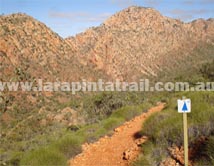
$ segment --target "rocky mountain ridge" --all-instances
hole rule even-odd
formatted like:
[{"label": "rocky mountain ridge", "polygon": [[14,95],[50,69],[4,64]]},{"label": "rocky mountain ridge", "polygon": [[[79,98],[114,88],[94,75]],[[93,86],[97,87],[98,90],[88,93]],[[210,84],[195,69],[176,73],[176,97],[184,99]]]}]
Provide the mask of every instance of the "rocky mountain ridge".
[{"label": "rocky mountain ridge", "polygon": [[0,26],[1,24],[0,34],[1,38],[0,43],[0,58],[1,76],[3,80],[8,80],[9,76],[11,80],[17,80],[17,72],[22,74],[24,78],[21,80],[29,80],[29,77],[34,78],[42,78],[49,81],[58,80],[80,80],[82,76],[84,78],[89,78],[87,72],[91,73],[92,68],[87,66],[83,66],[79,63],[79,59],[74,56],[74,52],[68,43],[44,24],[25,14],[18,13],[6,16],[0,16]]},{"label": "rocky mountain ridge", "polygon": [[[170,70],[179,65],[179,61],[188,58],[191,51],[201,45],[206,44],[213,45],[214,27],[214,19],[205,20],[201,19],[188,23],[184,23],[181,21],[163,16],[157,11],[151,8],[136,7],[132,6],[117,13],[106,20],[103,24],[98,27],[90,28],[86,32],[78,34],[74,37],[70,37],[64,40],[58,35],[50,30],[47,26],[31,17],[24,14],[14,14],[7,16],[1,16],[0,20],[1,26],[1,38],[0,42],[1,58],[2,63],[0,67],[5,69],[5,75],[13,75],[13,70],[21,70],[26,72],[33,77],[40,75],[44,78],[56,80],[56,79],[69,80],[92,79],[103,78],[114,79],[118,78],[122,80],[136,80],[143,76],[155,76],[160,72],[164,70]],[[6,69],[5,64],[10,67]]]},{"label": "rocky mountain ridge", "polygon": [[118,78],[126,80],[134,80],[144,75],[156,75],[165,68],[162,67],[165,66],[171,70],[174,66],[180,66],[175,62],[179,62],[180,59],[186,59],[185,55],[179,55],[183,53],[187,54],[202,43],[206,43],[213,45],[214,27],[214,20],[212,19],[205,20],[201,19],[188,23],[162,16],[159,12],[151,8],[136,7],[134,6],[117,13],[105,21],[101,26],[89,29],[85,32],[66,39],[81,58],[83,60],[82,65],[91,62],[96,65],[96,69],[103,71],[114,78]]}]

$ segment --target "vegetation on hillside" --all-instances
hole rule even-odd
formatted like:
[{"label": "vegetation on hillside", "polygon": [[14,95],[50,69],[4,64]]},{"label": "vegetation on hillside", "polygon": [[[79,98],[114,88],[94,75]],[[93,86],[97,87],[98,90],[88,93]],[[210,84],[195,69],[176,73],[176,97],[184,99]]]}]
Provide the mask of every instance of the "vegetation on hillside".
[{"label": "vegetation on hillside", "polygon": [[44,165],[56,165],[66,165],[67,160],[81,151],[81,145],[85,142],[91,143],[95,141],[102,136],[112,133],[113,129],[120,125],[126,121],[129,120],[147,110],[151,105],[147,104],[143,104],[138,106],[126,106],[119,109],[115,111],[107,118],[96,123],[89,125],[79,126],[77,131],[72,131],[68,130],[63,132],[62,138],[56,139],[50,144],[44,147],[36,149],[24,155],[24,153],[21,157],[20,165],[29,165],[33,166]]},{"label": "vegetation on hillside", "polygon": [[[167,101],[167,107],[161,113],[155,114],[148,119],[143,126],[142,135],[146,135],[149,137],[149,141],[142,145],[143,154],[132,164],[136,166],[145,165],[158,165],[162,162],[168,157],[172,157],[169,148],[174,146],[181,147],[183,144],[183,128],[182,115],[177,112],[177,99],[182,98],[184,96],[191,99],[192,103],[192,112],[188,114],[188,124],[189,146],[192,156],[190,154],[190,159],[196,166],[209,165],[214,165],[214,144],[213,140],[214,136],[214,93],[207,91],[205,92],[185,92],[169,93],[165,97],[165,101]],[[192,72],[193,78],[200,77],[204,81],[212,81],[214,77],[211,75],[214,71],[213,66],[213,62],[209,62],[211,63],[204,64],[199,73],[195,76]],[[198,141],[203,138],[203,141]]]}]

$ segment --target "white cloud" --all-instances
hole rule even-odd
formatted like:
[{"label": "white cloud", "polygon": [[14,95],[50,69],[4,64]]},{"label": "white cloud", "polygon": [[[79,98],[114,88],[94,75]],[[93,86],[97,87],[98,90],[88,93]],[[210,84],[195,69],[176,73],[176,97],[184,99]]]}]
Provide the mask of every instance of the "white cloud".
[{"label": "white cloud", "polygon": [[158,6],[161,2],[163,0],[143,0],[144,3],[150,7]]},{"label": "white cloud", "polygon": [[188,10],[178,9],[174,9],[176,10],[171,10],[169,13],[182,20],[187,21],[194,18],[194,16],[199,16],[203,14],[212,13],[214,12],[214,10],[204,9],[198,9]]},{"label": "white cloud", "polygon": [[106,20],[106,19],[112,15],[112,13],[105,13],[95,14],[84,12],[62,12],[54,11],[50,11],[49,13],[49,17],[52,18],[56,18],[67,19],[71,21],[80,22],[102,22]]},{"label": "white cloud", "polygon": [[134,0],[111,0],[111,2],[115,5],[120,6],[118,7],[124,8],[135,5],[136,4]]},{"label": "white cloud", "polygon": [[201,17],[203,17],[205,15],[209,15],[213,13],[214,13],[214,9],[210,9],[204,6],[203,8],[203,5],[212,5],[214,4],[214,0],[182,0],[181,2],[184,6],[188,5],[189,7],[195,5],[200,5],[201,7],[201,9],[188,9],[190,10],[179,9],[171,10],[169,13],[178,18],[184,21],[189,21],[196,18]]},{"label": "white cloud", "polygon": [[214,2],[214,0],[184,0],[183,3],[190,5],[192,5],[198,3],[203,5],[204,4],[213,4]]},{"label": "white cloud", "polygon": [[171,13],[174,14],[178,15],[183,14],[201,14],[208,13],[211,11],[207,9],[202,9],[190,10],[176,9],[174,10],[172,10]]}]

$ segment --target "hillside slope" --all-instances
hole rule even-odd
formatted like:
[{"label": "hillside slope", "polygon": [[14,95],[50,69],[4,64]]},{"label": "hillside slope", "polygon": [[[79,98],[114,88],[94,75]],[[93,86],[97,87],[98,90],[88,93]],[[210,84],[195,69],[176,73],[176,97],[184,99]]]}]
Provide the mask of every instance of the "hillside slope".
[{"label": "hillside slope", "polygon": [[144,75],[156,75],[160,72],[167,69],[171,70],[181,66],[180,61],[190,58],[193,49],[205,44],[209,44],[213,45],[214,37],[214,19],[204,20],[202,19],[196,20],[190,23],[184,23],[179,20],[177,20],[163,16],[157,11],[151,8],[135,7],[133,6],[119,12],[114,15],[105,21],[101,26],[89,29],[85,32],[66,39],[82,60],[84,65],[90,62],[96,65],[96,69],[103,71],[114,78],[119,78],[125,80],[135,80]]},{"label": "hillside slope", "polygon": [[29,77],[34,78],[42,78],[50,81],[58,79],[59,80],[79,80],[82,78],[89,78],[91,77],[95,79],[93,76],[92,67],[84,66],[79,63],[79,59],[74,57],[74,52],[66,41],[53,31],[44,24],[25,14],[18,13],[6,16],[0,16],[0,37],[1,35],[0,44],[0,55],[1,79],[6,80],[16,80],[16,72],[17,70],[24,73],[27,78],[22,78],[25,80],[29,80]]}]

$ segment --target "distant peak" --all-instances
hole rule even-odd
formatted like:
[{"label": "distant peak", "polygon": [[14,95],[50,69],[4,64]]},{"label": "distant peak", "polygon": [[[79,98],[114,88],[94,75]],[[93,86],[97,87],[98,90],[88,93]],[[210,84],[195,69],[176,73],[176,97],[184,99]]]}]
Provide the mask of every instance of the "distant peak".
[{"label": "distant peak", "polygon": [[21,17],[30,17],[30,18],[32,17],[24,13],[14,13],[12,14],[7,15],[3,15],[1,16],[10,17],[16,17],[14,18]]},{"label": "distant peak", "polygon": [[129,6],[131,7],[126,8],[123,10],[121,11],[131,11],[144,10],[152,10],[156,11],[156,10],[150,7],[134,6]]},{"label": "distant peak", "polygon": [[[152,8],[148,7],[135,6],[131,6],[129,7],[124,9],[119,12],[118,13],[128,13],[132,14],[133,12],[133,14],[139,12],[141,12],[138,14],[142,13],[141,14],[144,12],[153,13],[153,14],[157,14],[161,15],[158,11]],[[114,15],[117,15],[117,13],[116,14]]]},{"label": "distant peak", "polygon": [[151,19],[152,18],[156,19],[160,19],[164,17],[158,12],[158,11],[154,9],[149,7],[131,6],[127,8],[121,11],[120,11],[109,18],[104,22],[104,25],[111,26],[111,25],[115,26],[115,25],[131,23],[139,21],[139,22],[144,18],[149,18],[151,22],[153,19]]}]

